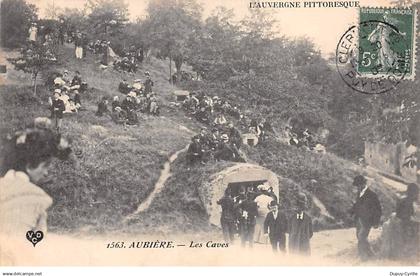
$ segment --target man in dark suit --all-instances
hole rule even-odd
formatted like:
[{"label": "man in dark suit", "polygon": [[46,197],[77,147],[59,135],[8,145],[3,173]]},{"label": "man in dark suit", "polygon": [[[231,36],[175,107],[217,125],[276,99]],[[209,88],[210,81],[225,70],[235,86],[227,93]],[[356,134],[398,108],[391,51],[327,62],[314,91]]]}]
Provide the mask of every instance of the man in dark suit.
[{"label": "man in dark suit", "polygon": [[247,194],[247,196],[245,200],[239,203],[240,212],[239,223],[239,230],[241,239],[241,243],[242,247],[245,247],[247,241],[249,243],[249,247],[253,248],[254,240],[254,235],[255,231],[256,219],[258,212],[258,207],[251,194]]},{"label": "man in dark suit", "polygon": [[224,196],[219,200],[217,202],[218,205],[221,205],[222,209],[221,220],[221,225],[223,233],[224,238],[226,242],[233,244],[234,240],[236,214],[236,212],[234,200],[231,195],[231,192],[229,188],[225,190],[225,192]]},{"label": "man in dark suit", "polygon": [[358,241],[358,252],[359,256],[362,260],[366,260],[374,256],[368,241],[368,236],[370,231],[372,227],[378,227],[380,223],[382,212],[380,203],[376,193],[369,189],[367,185],[367,181],[365,177],[361,175],[359,175],[354,178],[353,185],[357,187],[358,191],[357,193],[358,195],[357,199],[350,212],[354,216],[356,223],[356,233]]},{"label": "man in dark suit", "polygon": [[267,215],[264,222],[264,234],[268,235],[272,246],[273,251],[276,252],[280,249],[280,251],[285,252],[286,242],[286,233],[288,228],[287,225],[287,219],[286,215],[278,210],[278,206],[277,202],[273,200],[270,204],[269,207],[271,210]]},{"label": "man in dark suit", "polygon": [[307,196],[303,193],[298,193],[297,195],[296,208],[291,214],[288,219],[288,223],[289,241],[288,245],[289,247],[289,253],[303,255],[310,255],[311,253],[310,240],[313,235],[312,218],[306,211],[308,207],[308,201]]}]

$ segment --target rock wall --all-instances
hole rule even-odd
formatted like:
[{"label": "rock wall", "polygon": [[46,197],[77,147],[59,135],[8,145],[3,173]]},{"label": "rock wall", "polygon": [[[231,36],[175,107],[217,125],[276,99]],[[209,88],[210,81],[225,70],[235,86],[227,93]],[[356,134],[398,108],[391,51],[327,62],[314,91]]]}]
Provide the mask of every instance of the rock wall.
[{"label": "rock wall", "polygon": [[412,168],[403,167],[404,161],[409,154],[406,147],[405,143],[392,144],[376,143],[365,142],[365,159],[367,164],[375,168],[384,172],[401,176],[407,180],[407,181],[414,182],[416,181],[416,167]]}]

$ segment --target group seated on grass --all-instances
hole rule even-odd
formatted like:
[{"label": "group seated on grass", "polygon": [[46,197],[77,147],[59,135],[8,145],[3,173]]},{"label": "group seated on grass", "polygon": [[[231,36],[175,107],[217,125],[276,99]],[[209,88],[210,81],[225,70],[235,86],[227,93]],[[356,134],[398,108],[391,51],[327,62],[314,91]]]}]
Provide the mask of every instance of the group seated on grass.
[{"label": "group seated on grass", "polygon": [[[134,85],[129,85],[125,79],[119,84],[119,91],[125,95],[123,100],[120,102],[119,96],[115,96],[111,104],[111,116],[114,121],[119,124],[124,124],[135,125],[139,123],[137,112],[158,116],[160,112],[159,102],[155,92],[152,92],[153,81],[151,80],[149,72],[145,72],[146,79],[143,83],[139,80],[135,80]],[[96,113],[97,116],[102,116],[109,113],[108,104],[108,98],[104,97],[98,105],[98,109]]]},{"label": "group seated on grass", "polygon": [[258,120],[252,116],[248,116],[241,111],[240,106],[232,104],[227,100],[216,96],[212,97],[204,94],[205,93],[197,93],[193,92],[183,101],[182,106],[187,116],[193,117],[200,122],[209,126],[214,126],[219,128],[223,128],[228,124],[228,120],[237,121],[242,132],[254,134],[261,141],[263,141],[268,133],[273,131],[273,129],[269,123],[263,118]]},{"label": "group seated on grass", "polygon": [[210,124],[212,120],[216,114],[228,115],[232,116],[238,120],[242,114],[238,106],[232,104],[228,101],[220,98],[217,96],[211,97],[202,93],[198,93],[192,92],[184,101],[182,105],[184,110],[188,116],[194,117],[199,121],[206,124]]},{"label": "group seated on grass", "polygon": [[295,146],[299,148],[304,148],[313,151],[321,153],[325,153],[326,151],[325,146],[317,142],[316,136],[312,133],[306,128],[302,130],[300,130],[291,126],[286,126],[284,131],[286,135],[289,145]]},{"label": "group seated on grass", "polygon": [[202,128],[201,133],[193,137],[187,151],[187,162],[190,166],[196,164],[204,164],[209,161],[212,160],[220,161],[221,160],[237,162],[246,162],[239,150],[242,145],[242,139],[240,131],[234,127],[233,123],[230,123],[225,126],[216,125],[212,129],[210,134],[206,128]]},{"label": "group seated on grass", "polygon": [[123,71],[131,73],[135,73],[137,71],[138,67],[138,63],[142,63],[144,58],[144,53],[142,47],[137,47],[133,45],[132,45],[128,48],[123,50],[120,57],[115,60],[113,64],[115,70],[119,71]]},{"label": "group seated on grass", "polygon": [[[63,74],[58,72],[54,72],[47,77],[46,85],[53,93],[57,93],[60,95],[59,99],[63,101],[65,109],[64,108],[63,113],[76,113],[82,109],[81,93],[86,91],[87,87],[87,83],[83,82],[79,71],[75,71],[74,76],[70,82],[69,71],[64,70]],[[50,96],[49,101],[51,106],[52,99]]]},{"label": "group seated on grass", "polygon": [[[113,63],[113,68],[119,72],[123,71],[131,73],[135,73],[138,69],[138,63],[142,63],[144,58],[144,53],[142,47],[137,47],[133,45],[123,50],[120,56],[113,54],[115,57]],[[88,47],[89,51],[95,54],[104,54],[107,50],[108,52],[111,44],[110,41],[104,40],[96,40],[96,41],[88,43]],[[104,65],[108,65],[108,61],[106,61]]]},{"label": "group seated on grass", "polygon": [[99,53],[103,53],[104,52],[106,48],[109,43],[108,41],[104,40],[98,40],[90,42],[89,42],[87,46],[89,51],[95,54]]}]

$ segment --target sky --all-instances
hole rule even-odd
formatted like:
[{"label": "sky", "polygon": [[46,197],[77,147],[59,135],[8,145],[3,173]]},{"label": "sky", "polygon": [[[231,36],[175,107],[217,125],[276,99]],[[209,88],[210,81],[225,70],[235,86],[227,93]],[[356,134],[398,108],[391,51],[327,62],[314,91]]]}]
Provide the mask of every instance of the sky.
[{"label": "sky", "polygon": [[[351,26],[357,24],[358,16],[356,8],[285,8],[281,9],[263,9],[270,12],[279,23],[278,34],[288,36],[294,38],[303,36],[312,40],[324,56],[334,53],[338,42],[342,34]],[[203,4],[203,15],[207,17],[216,6],[224,6],[230,9],[234,9],[236,20],[239,20],[249,13],[249,3],[256,0],[197,0]],[[39,9],[41,18],[45,16],[45,10],[50,4],[57,8],[83,8],[85,0],[27,0],[27,2],[35,4]],[[150,0],[123,0],[128,4],[131,20],[144,16],[147,5]],[[382,7],[390,5],[391,0],[359,0],[360,6],[367,7]],[[272,0],[277,2],[296,1],[300,2],[309,1],[318,1],[327,2],[327,0]]]}]

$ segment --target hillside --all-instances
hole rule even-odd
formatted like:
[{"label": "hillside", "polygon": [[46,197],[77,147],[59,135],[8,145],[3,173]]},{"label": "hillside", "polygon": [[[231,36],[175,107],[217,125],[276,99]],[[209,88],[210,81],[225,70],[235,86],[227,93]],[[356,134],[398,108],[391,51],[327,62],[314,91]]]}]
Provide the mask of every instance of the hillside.
[{"label": "hillside", "polygon": [[[63,164],[56,162],[52,171],[54,181],[43,185],[44,189],[54,197],[54,205],[49,211],[49,226],[57,231],[82,229],[105,230],[119,229],[122,219],[135,211],[137,207],[153,190],[163,164],[171,154],[187,145],[192,134],[188,129],[197,131],[201,125],[187,117],[181,111],[171,105],[173,87],[166,80],[168,74],[166,62],[155,59],[145,65],[135,74],[120,73],[110,68],[103,70],[99,68],[98,57],[89,53],[85,60],[75,60],[70,45],[60,49],[59,62],[47,71],[80,71],[90,89],[81,97],[85,110],[64,118],[63,131],[72,141],[73,147],[82,154]],[[293,203],[293,198],[296,188],[315,196],[311,212],[315,219],[315,228],[320,229],[350,226],[351,222],[347,212],[353,200],[352,178],[362,169],[331,154],[321,155],[279,143],[272,138],[253,149],[245,145],[244,150],[250,161],[266,167],[280,176],[281,196],[289,206]],[[129,223],[128,231],[147,232],[150,228],[176,232],[191,230],[207,231],[211,229],[197,191],[197,186],[205,182],[211,175],[220,171],[229,164],[211,162],[202,167],[188,168],[185,163],[185,157],[182,153],[171,166],[172,173],[162,190],[151,202],[149,208]],[[142,77],[147,69],[155,82],[154,90],[160,97],[162,107],[161,117],[142,115],[139,126],[124,127],[113,123],[109,117],[98,117],[94,115],[97,102],[104,96],[112,97],[120,94],[116,90],[121,79],[126,78],[129,82]],[[0,88],[4,108],[0,114],[4,119],[0,124],[2,133],[21,128],[35,117],[49,115],[47,103],[48,93],[42,86],[37,96],[33,96],[28,86],[7,85]],[[388,215],[394,207],[395,193],[377,182],[372,186],[379,194],[384,207],[384,214]],[[316,180],[316,187],[310,187],[311,180]],[[18,75],[11,70],[10,79]],[[151,223],[139,223],[147,220]]]},{"label": "hillside", "polygon": [[[88,91],[81,96],[84,110],[78,113],[64,116],[62,133],[72,141],[72,148],[82,154],[65,163],[55,162],[51,170],[53,182],[46,183],[41,186],[54,198],[54,205],[49,211],[49,220],[50,228],[59,231],[83,228],[102,230],[115,227],[120,219],[134,210],[141,201],[151,192],[158,177],[162,165],[169,155],[188,143],[191,133],[179,124],[184,115],[167,107],[173,88],[164,80],[166,65],[158,60],[148,67],[139,71],[137,75],[126,75],[110,69],[104,71],[100,69],[95,56],[89,55],[87,59],[80,61],[74,60],[71,46],[60,49],[59,62],[48,70],[62,72],[66,69],[71,73],[78,69],[89,86]],[[117,90],[120,80],[124,77],[131,81],[136,78],[144,78],[144,70],[148,70],[155,81],[155,90],[161,97],[163,106],[161,116],[157,117],[142,115],[139,126],[124,126],[115,124],[109,116],[101,117],[95,116],[97,102],[104,96],[122,95]],[[3,139],[9,133],[21,129],[30,124],[36,116],[49,116],[47,99],[51,95],[41,84],[35,97],[28,84],[19,80],[26,75],[9,68],[8,84],[0,86],[0,93],[2,108],[0,112],[0,130]],[[184,122],[191,128],[195,129],[194,122]]]}]

